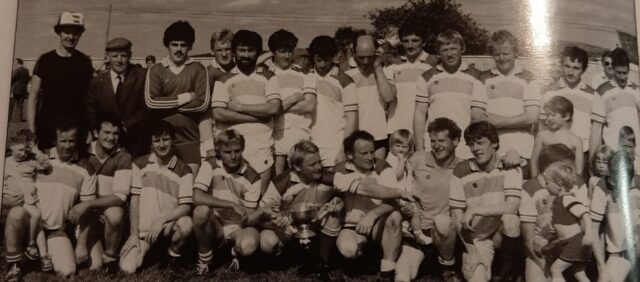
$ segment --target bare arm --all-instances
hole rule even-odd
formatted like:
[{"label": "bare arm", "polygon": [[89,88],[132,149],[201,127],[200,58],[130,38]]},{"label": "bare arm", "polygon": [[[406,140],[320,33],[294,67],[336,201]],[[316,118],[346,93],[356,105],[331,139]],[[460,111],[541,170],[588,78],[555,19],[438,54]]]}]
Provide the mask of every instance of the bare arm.
[{"label": "bare arm", "polygon": [[602,136],[603,124],[598,122],[592,122],[590,137],[589,146],[589,158],[592,159],[597,147],[602,144]]},{"label": "bare arm", "polygon": [[416,102],[414,114],[413,125],[414,134],[415,142],[415,146],[416,150],[424,150],[425,146],[424,142],[425,126],[428,115],[428,109],[429,105],[428,103]]},{"label": "bare arm", "polygon": [[499,216],[507,214],[517,214],[518,210],[519,203],[519,199],[514,197],[507,197],[505,202],[501,204],[492,205],[484,206],[479,206],[472,208],[468,208],[469,212],[475,215],[482,216]]},{"label": "bare arm", "polygon": [[471,122],[483,121],[488,119],[486,110],[482,108],[476,107],[471,107]]},{"label": "bare arm", "polygon": [[29,129],[34,133],[36,129],[35,124],[36,113],[39,96],[41,88],[41,79],[37,75],[33,75],[31,81],[31,85],[28,98],[27,105],[27,117]]},{"label": "bare arm", "polygon": [[194,205],[203,205],[215,208],[223,208],[232,209],[236,204],[232,202],[215,198],[211,195],[205,192],[200,189],[194,189],[193,200]]},{"label": "bare arm", "polygon": [[531,129],[531,127],[537,120],[540,110],[539,106],[527,106],[524,113],[513,116],[505,116],[487,113],[488,119],[493,125],[499,129],[518,129],[527,130]]},{"label": "bare arm", "polygon": [[258,118],[248,115],[237,112],[224,108],[217,107],[213,109],[213,116],[216,121],[223,122],[231,125],[247,123],[252,123],[261,122]]},{"label": "bare arm", "polygon": [[521,225],[522,233],[525,245],[525,248],[526,256],[531,258],[536,257],[534,249],[534,245],[535,231],[534,233],[535,227],[535,223],[527,222],[523,222]]},{"label": "bare arm", "polygon": [[243,104],[233,100],[229,102],[229,109],[236,112],[256,117],[258,118],[263,117],[270,117],[276,115],[282,111],[282,104],[281,100],[277,99],[272,99],[265,103],[259,104]]},{"label": "bare arm", "polygon": [[584,155],[582,143],[582,139],[576,136],[573,136],[574,141],[575,153],[575,162],[576,172],[577,174],[582,175],[584,167]]},{"label": "bare arm", "polygon": [[592,246],[593,251],[597,266],[598,269],[598,273],[603,273],[607,271],[606,266],[605,267],[606,262],[605,257],[604,242],[601,237],[598,230],[600,229],[601,222],[593,221],[593,226],[592,230],[594,238],[594,243]]},{"label": "bare arm", "polygon": [[383,71],[383,68],[380,66],[374,68],[374,73],[376,80],[376,84],[380,95],[385,103],[389,103],[395,100],[397,91],[395,85],[389,82]]},{"label": "bare arm", "polygon": [[288,111],[299,114],[309,114],[314,112],[316,107],[317,103],[316,95],[308,93],[303,95],[303,99],[299,101],[290,107]]},{"label": "bare arm", "polygon": [[531,176],[533,177],[537,176],[539,172],[538,169],[538,159],[542,148],[543,142],[543,132],[539,132],[535,138],[534,141],[534,145],[531,158],[530,160],[531,168]]},{"label": "bare arm", "polygon": [[140,195],[132,194],[130,202],[130,207],[129,211],[130,217],[130,236],[133,237],[139,238],[139,205]]},{"label": "bare arm", "polygon": [[355,194],[367,197],[379,199],[384,200],[397,199],[401,198],[411,200],[412,198],[411,193],[387,187],[388,186],[381,185],[373,181],[363,180],[360,184],[355,192]]},{"label": "bare arm", "polygon": [[169,222],[175,221],[176,220],[183,216],[188,216],[191,209],[191,205],[187,204],[180,204],[179,206],[172,210],[163,214],[160,218],[164,223]]}]

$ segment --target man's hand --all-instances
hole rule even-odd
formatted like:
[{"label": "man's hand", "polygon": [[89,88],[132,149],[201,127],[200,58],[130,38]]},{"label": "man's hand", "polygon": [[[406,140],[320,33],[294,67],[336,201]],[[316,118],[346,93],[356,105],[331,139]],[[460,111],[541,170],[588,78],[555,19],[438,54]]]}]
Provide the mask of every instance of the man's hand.
[{"label": "man's hand", "polygon": [[520,167],[522,160],[522,159],[518,152],[512,149],[510,149],[502,159],[503,164],[505,168],[509,168]]},{"label": "man's hand", "polygon": [[356,227],[355,231],[358,233],[366,236],[366,235],[370,234],[372,229],[375,224],[375,220],[379,217],[374,214],[370,212],[369,212],[362,218]]},{"label": "man's hand", "polygon": [[344,203],[342,199],[338,197],[334,197],[332,200],[324,204],[321,209],[325,209],[327,213],[337,213],[341,212],[344,206]]},{"label": "man's hand", "polygon": [[147,234],[145,238],[145,241],[151,245],[152,244],[156,241],[163,230],[164,224],[165,222],[163,218],[158,218],[152,223],[151,228]]},{"label": "man's hand", "polygon": [[228,110],[236,112],[241,112],[242,110],[242,105],[241,103],[233,99],[229,101],[227,107]]},{"label": "man's hand", "polygon": [[468,208],[465,212],[463,216],[462,223],[464,228],[469,229],[467,230],[473,231],[472,226],[472,221],[475,215],[475,210],[474,212],[473,208]]},{"label": "man's hand", "polygon": [[289,218],[285,216],[278,214],[274,214],[272,219],[272,223],[279,227],[284,229],[286,227],[291,225],[291,222]]},{"label": "man's hand", "polygon": [[138,237],[138,234],[131,234],[123,246],[120,252],[120,256],[122,257],[127,255],[130,251],[134,250],[134,249],[139,253],[141,249],[140,245],[140,241]]},{"label": "man's hand", "polygon": [[68,216],[69,221],[74,224],[78,224],[78,222],[81,216],[84,215],[89,206],[86,202],[82,202],[72,207],[72,208],[69,213]]},{"label": "man's hand", "polygon": [[588,232],[584,234],[582,241],[583,246],[592,246],[593,242],[593,235],[592,237],[591,233]]},{"label": "man's hand", "polygon": [[241,205],[237,204],[234,204],[232,207],[233,211],[240,215],[241,218],[245,218],[248,214],[248,212],[246,208]]},{"label": "man's hand", "polygon": [[186,104],[193,100],[194,93],[189,92],[185,92],[185,93],[178,94],[177,97],[179,106],[185,105]]},{"label": "man's hand", "polygon": [[374,70],[382,70],[383,66],[382,60],[381,57],[376,55],[376,57],[374,61],[373,66]]},{"label": "man's hand", "polygon": [[416,202],[420,204],[421,206],[421,197],[417,193],[410,191],[404,191],[402,192],[401,193],[400,198],[406,201],[411,202]]}]

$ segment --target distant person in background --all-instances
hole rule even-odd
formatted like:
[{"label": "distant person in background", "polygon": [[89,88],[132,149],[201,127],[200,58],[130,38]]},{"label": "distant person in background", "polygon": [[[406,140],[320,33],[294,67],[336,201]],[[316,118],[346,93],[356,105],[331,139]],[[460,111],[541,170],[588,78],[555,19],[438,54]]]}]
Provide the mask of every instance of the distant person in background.
[{"label": "distant person in background", "polygon": [[590,86],[595,89],[604,83],[613,80],[614,74],[612,62],[611,51],[607,50],[603,52],[601,59],[601,63],[603,71],[602,73],[596,73],[592,78],[590,82]]},{"label": "distant person in background", "polygon": [[145,59],[146,69],[152,68],[151,67],[152,65],[156,63],[156,57],[152,55],[147,55]]},{"label": "distant person in background", "polygon": [[401,43],[398,31],[399,31],[399,26],[394,24],[390,24],[381,31],[377,40],[377,46],[376,53],[381,57],[383,65],[386,66],[393,64],[400,63],[399,50]]},{"label": "distant person in background", "polygon": [[344,26],[337,29],[334,35],[334,39],[338,45],[339,49],[337,60],[338,68],[339,66],[340,71],[344,72],[350,69],[358,67],[353,57],[355,52],[354,47],[355,41],[358,36],[366,34],[365,30],[357,30],[353,28],[348,26]]},{"label": "distant person in background", "polygon": [[36,134],[38,146],[41,150],[55,147],[55,122],[61,118],[68,118],[80,122],[79,147],[85,146],[83,137],[88,126],[84,120],[84,108],[83,104],[93,72],[92,63],[88,56],[75,49],[84,30],[84,14],[72,12],[63,12],[53,30],[59,35],[59,46],[55,49],[40,56],[34,68],[28,103],[28,113],[27,117],[29,129]]},{"label": "distant person in background", "polygon": [[19,116],[19,121],[23,122],[25,121],[23,103],[24,105],[24,99],[28,97],[28,85],[30,78],[29,70],[23,66],[23,60],[18,57],[15,61],[14,68],[12,73],[11,86],[11,96],[9,108],[9,121],[13,121],[13,110],[14,106],[18,106]]}]

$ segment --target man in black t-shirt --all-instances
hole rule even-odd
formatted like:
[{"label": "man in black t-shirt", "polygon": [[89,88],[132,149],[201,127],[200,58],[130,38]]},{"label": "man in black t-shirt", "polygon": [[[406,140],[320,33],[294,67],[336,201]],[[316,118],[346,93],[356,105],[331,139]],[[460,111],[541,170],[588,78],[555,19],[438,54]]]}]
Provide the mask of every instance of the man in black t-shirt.
[{"label": "man in black t-shirt", "polygon": [[[61,118],[70,118],[82,123],[84,119],[84,109],[83,105],[93,70],[92,64],[88,56],[75,49],[84,30],[84,18],[81,13],[63,12],[54,28],[60,39],[60,43],[57,48],[40,56],[34,68],[28,102],[28,126],[36,135],[39,149],[44,150],[54,146],[55,134],[55,122]],[[86,130],[88,125],[81,124],[81,128]]]}]

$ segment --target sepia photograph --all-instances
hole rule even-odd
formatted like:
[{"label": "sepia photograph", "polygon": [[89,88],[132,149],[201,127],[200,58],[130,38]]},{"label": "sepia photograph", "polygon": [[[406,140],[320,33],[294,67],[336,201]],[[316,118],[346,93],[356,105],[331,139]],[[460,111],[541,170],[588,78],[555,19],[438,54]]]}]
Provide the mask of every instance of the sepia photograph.
[{"label": "sepia photograph", "polygon": [[2,31],[8,38],[0,48],[2,100],[0,111],[0,147],[4,146],[0,222],[0,281],[412,281],[529,282],[559,281],[640,282],[640,145],[640,83],[636,1],[632,0],[329,0],[325,1],[245,0],[9,0],[1,5]]}]

